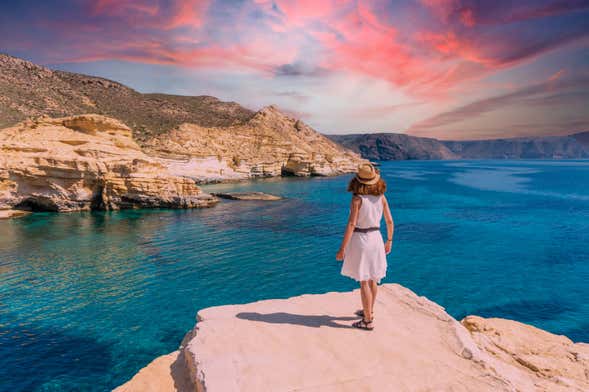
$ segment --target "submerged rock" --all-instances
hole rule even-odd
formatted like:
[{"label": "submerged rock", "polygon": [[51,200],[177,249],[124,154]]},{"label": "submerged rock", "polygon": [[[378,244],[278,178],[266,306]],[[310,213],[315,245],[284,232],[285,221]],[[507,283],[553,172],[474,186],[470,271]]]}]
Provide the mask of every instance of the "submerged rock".
[{"label": "submerged rock", "polygon": [[278,196],[261,192],[233,192],[231,193],[211,193],[215,196],[221,198],[235,200],[257,200],[272,201],[284,199],[280,196]]},{"label": "submerged rock", "polygon": [[31,212],[20,210],[16,210],[8,209],[6,210],[0,210],[0,219],[19,218],[27,215]]},{"label": "submerged rock", "polygon": [[45,118],[21,123],[13,127],[0,130],[0,209],[11,208],[48,211],[71,211],[97,209],[114,210],[128,208],[184,208],[213,206],[219,199],[202,192],[192,179],[172,175],[164,165],[146,155],[133,139],[129,128],[117,120],[98,115],[82,115],[55,119]]},{"label": "submerged rock", "polygon": [[174,363],[186,373],[171,375],[172,365],[161,366],[163,356],[158,358],[122,387],[122,391],[144,391],[145,380],[156,379],[161,385],[166,377],[169,391],[184,389],[172,386],[177,378],[190,380],[191,385],[184,390],[211,391],[355,391],[359,390],[378,391],[589,391],[589,344],[574,343],[564,336],[558,336],[515,321],[468,316],[460,323],[449,315],[437,304],[397,284],[381,285],[375,311],[375,331],[351,329],[350,324],[357,319],[353,314],[359,304],[359,291],[294,297],[289,299],[267,300],[248,304],[213,307],[199,311],[196,327],[186,336],[180,349],[184,362],[183,368],[168,358],[166,363]]}]

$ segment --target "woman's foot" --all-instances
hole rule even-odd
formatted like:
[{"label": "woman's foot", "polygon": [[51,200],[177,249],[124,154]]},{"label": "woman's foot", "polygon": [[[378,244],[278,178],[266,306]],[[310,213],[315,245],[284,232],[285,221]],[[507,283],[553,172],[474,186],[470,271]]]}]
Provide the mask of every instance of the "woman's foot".
[{"label": "woman's foot", "polygon": [[[360,310],[357,310],[354,314],[360,317],[364,318],[364,312],[361,308]],[[372,321],[374,318],[374,311],[372,314]]]},{"label": "woman's foot", "polygon": [[373,320],[365,320],[363,317],[363,319],[356,322],[351,325],[355,328],[372,331],[374,329],[373,322]]}]

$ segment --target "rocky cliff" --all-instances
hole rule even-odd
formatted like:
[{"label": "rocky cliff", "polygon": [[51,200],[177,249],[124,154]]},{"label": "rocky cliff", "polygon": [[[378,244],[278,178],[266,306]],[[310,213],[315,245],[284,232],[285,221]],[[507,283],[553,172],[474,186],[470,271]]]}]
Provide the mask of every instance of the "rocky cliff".
[{"label": "rocky cliff", "polygon": [[22,122],[13,127],[0,130],[0,210],[10,208],[49,211],[75,211],[79,210],[160,207],[185,208],[212,206],[218,201],[215,197],[202,193],[193,180],[172,175],[165,165],[145,154],[133,139],[131,130],[117,120],[97,115],[81,115],[54,119],[44,118]]},{"label": "rocky cliff", "polygon": [[469,316],[459,322],[447,314],[442,307],[396,284],[381,285],[375,309],[375,330],[370,332],[350,328],[359,298],[358,292],[305,295],[284,300],[268,300],[242,305],[230,305],[199,310],[197,326],[185,337],[179,351],[156,359],[128,382],[115,390],[119,392],[150,391],[374,391],[551,391],[589,391],[589,346],[515,321]]},{"label": "rocky cliff", "polygon": [[314,130],[301,121],[284,114],[272,105],[255,113],[253,117],[242,124],[223,127],[205,127],[195,124],[184,124],[168,132],[155,137],[144,143],[144,149],[151,155],[166,159],[169,163],[171,170],[180,175],[185,175],[205,181],[213,179],[263,177],[286,175],[305,176],[317,175],[321,176],[334,175],[354,171],[362,160],[358,155],[340,146]]},{"label": "rocky cliff", "polygon": [[361,154],[364,158],[374,160],[438,159],[576,159],[589,158],[589,131],[568,136],[516,138],[463,141],[449,141],[418,137],[403,134],[391,133],[340,135],[329,135],[328,137],[343,146]]},{"label": "rocky cliff", "polygon": [[204,126],[226,126],[243,122],[252,117],[255,113],[233,102],[223,102],[214,97],[206,96],[181,96],[162,94],[143,94],[112,80],[86,75],[53,70],[12,56],[0,54],[0,128],[11,126],[26,119],[42,116],[59,117],[90,113],[102,114],[119,120],[127,125],[133,130],[134,138],[140,143],[151,136],[166,132],[183,123],[192,123]]},{"label": "rocky cliff", "polygon": [[309,176],[314,175],[334,175],[355,170],[361,159],[358,155],[336,144],[300,121],[281,113],[275,107],[267,107],[255,113],[233,102],[223,102],[211,96],[190,97],[161,94],[142,94],[117,82],[97,77],[51,70],[17,58],[0,54],[0,127],[13,125],[19,121],[40,116],[58,117],[94,113],[114,118],[129,126],[137,143],[148,154],[156,157],[174,173],[205,182],[285,175]]}]

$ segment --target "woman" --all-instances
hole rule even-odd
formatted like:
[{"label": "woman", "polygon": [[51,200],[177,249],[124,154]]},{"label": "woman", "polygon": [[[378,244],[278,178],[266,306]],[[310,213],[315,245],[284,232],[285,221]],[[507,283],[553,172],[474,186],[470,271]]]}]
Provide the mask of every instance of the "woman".
[{"label": "woman", "polygon": [[[344,261],[341,271],[342,275],[350,277],[360,282],[360,291],[363,310],[355,313],[363,318],[359,321],[353,324],[354,327],[367,330],[373,330],[373,309],[377,293],[377,285],[386,274],[387,265],[386,256],[391,251],[394,229],[394,225],[388,202],[384,195],[386,184],[377,171],[371,164],[363,164],[359,166],[357,174],[350,182],[347,190],[353,193],[348,221],[341,246],[336,255],[336,259]],[[380,223],[384,212],[387,229],[387,240],[384,244],[380,231]]]}]

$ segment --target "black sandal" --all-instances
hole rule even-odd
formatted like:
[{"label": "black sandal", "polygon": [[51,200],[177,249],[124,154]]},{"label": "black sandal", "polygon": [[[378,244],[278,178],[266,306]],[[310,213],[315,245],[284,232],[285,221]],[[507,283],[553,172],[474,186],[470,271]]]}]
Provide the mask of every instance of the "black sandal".
[{"label": "black sandal", "polygon": [[374,328],[372,325],[373,320],[365,320],[364,318],[352,324],[353,327],[356,328],[370,331],[374,329]]}]

